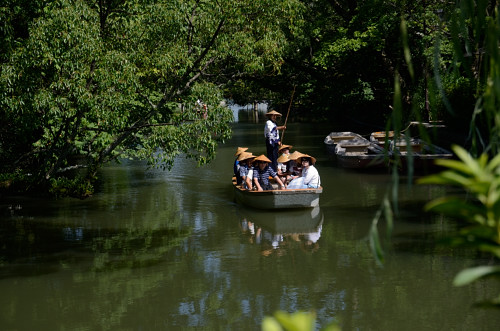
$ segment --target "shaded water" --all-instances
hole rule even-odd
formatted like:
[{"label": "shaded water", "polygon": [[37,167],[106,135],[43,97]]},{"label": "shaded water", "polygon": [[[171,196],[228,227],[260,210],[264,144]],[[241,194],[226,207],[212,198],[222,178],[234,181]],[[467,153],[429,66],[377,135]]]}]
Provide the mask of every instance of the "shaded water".
[{"label": "shaded water", "polygon": [[455,231],[454,223],[440,216],[424,214],[421,209],[425,202],[444,193],[444,188],[408,186],[405,177],[399,181],[399,215],[384,266],[377,265],[367,245],[367,232],[391,180],[387,173],[363,174],[337,169],[323,147],[323,139],[330,131],[342,129],[325,124],[289,124],[284,143],[295,145],[295,149],[315,156],[324,188],[319,207],[312,210],[272,212],[250,210],[234,203],[230,179],[236,146],[247,146],[255,154],[265,153],[262,123],[234,123],[234,138],[219,148],[217,158],[210,166],[198,168],[189,160],[179,159],[172,171],[146,170],[142,162],[128,161],[102,170],[99,192],[87,200],[64,199],[55,201],[12,197],[1,201],[0,234],[0,330],[170,330],[189,329],[258,330],[263,317],[279,309],[288,311],[315,310],[319,327],[334,319],[346,330],[494,330],[500,325],[500,314],[496,311],[472,308],[474,302],[494,296],[500,289],[492,280],[458,288],[451,286],[454,275],[463,268],[488,262],[462,250],[453,251],[435,244],[438,239]]}]

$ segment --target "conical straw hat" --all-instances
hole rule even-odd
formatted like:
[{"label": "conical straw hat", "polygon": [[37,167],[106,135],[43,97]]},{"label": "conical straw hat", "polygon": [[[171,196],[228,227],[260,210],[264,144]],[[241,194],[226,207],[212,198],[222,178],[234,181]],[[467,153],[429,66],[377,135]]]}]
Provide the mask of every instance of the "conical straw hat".
[{"label": "conical straw hat", "polygon": [[282,163],[284,163],[290,161],[290,160],[286,154],[284,154],[280,156],[277,160],[277,162]]},{"label": "conical straw hat", "polygon": [[316,159],[313,157],[306,154],[302,154],[298,159],[297,157],[297,162],[300,163],[302,162],[302,158],[310,158],[311,160],[312,165],[314,165],[316,163]]},{"label": "conical straw hat", "polygon": [[272,161],[270,160],[263,154],[259,155],[261,156],[256,157],[253,161],[253,162],[257,161],[261,161],[269,163]]},{"label": "conical straw hat", "polygon": [[274,110],[270,110],[272,111],[266,113],[265,115],[268,116],[276,115],[278,116],[282,116],[282,114]]},{"label": "conical straw hat", "polygon": [[255,157],[252,153],[248,152],[242,152],[238,157],[238,159],[237,160],[241,162],[242,161],[248,159],[254,158]]},{"label": "conical straw hat", "polygon": [[243,152],[249,149],[246,147],[238,147],[236,152],[235,155],[236,156],[237,156]]},{"label": "conical straw hat", "polygon": [[287,148],[290,149],[294,146],[290,145],[282,145],[281,147],[280,145],[279,151],[281,152],[282,150]]},{"label": "conical straw hat", "polygon": [[288,157],[290,160],[294,160],[294,161],[302,155],[303,155],[303,154],[297,151],[294,151],[293,153],[288,156]]}]

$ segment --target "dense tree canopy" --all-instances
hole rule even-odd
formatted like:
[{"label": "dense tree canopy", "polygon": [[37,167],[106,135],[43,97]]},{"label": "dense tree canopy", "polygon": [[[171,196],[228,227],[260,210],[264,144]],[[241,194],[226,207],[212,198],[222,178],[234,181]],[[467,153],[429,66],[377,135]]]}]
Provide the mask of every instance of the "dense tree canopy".
[{"label": "dense tree canopy", "polygon": [[[286,39],[282,31],[300,15],[298,3],[292,0],[222,1],[74,0],[38,1],[37,6],[31,7],[31,2],[11,1],[2,9],[2,40],[9,46],[2,50],[0,119],[5,124],[0,131],[0,149],[3,173],[30,173],[32,184],[45,186],[66,171],[85,166],[84,183],[91,183],[99,167],[114,159],[133,156],[146,158],[153,164],[168,168],[180,153],[197,159],[201,165],[214,157],[217,143],[230,137],[231,112],[220,103],[224,100],[221,89],[225,81],[279,70]],[[195,105],[198,99],[209,107],[205,117]],[[88,188],[84,186],[80,189],[85,193]]]},{"label": "dense tree canopy", "polygon": [[[159,167],[170,168],[176,155],[183,154],[203,164],[214,158],[217,144],[230,138],[231,112],[221,103],[228,98],[240,103],[268,100],[275,106],[288,105],[291,91],[295,89],[294,106],[301,112],[323,118],[352,118],[383,124],[392,117],[393,125],[403,126],[409,120],[443,120],[460,130],[467,130],[472,119],[477,132],[485,128],[488,133],[478,137],[483,143],[495,135],[495,85],[488,87],[495,76],[498,43],[496,21],[497,1],[458,1],[428,0],[419,2],[398,0],[338,1],[322,0],[221,0],[217,1],[191,0],[152,1],[148,0],[6,0],[0,7],[0,119],[4,125],[0,129],[1,184],[6,187],[19,181],[43,188],[71,186],[84,196],[100,167],[110,161],[125,157],[140,157]],[[391,115],[396,83],[401,106],[396,117]],[[206,115],[196,101],[200,100],[209,107]],[[79,168],[79,178],[68,173]]]}]

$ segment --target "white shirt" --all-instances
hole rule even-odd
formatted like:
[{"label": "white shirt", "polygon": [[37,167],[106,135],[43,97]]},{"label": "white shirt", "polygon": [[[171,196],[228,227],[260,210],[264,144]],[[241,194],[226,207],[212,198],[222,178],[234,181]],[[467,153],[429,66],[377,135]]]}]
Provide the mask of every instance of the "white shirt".
[{"label": "white shirt", "polygon": [[316,168],[312,165],[310,165],[307,169],[305,168],[302,169],[302,177],[304,178],[303,183],[305,185],[309,185],[309,186],[318,188],[320,185],[320,177],[318,172]]},{"label": "white shirt", "polygon": [[270,143],[277,143],[279,140],[279,132],[277,129],[277,124],[271,120],[267,120],[265,125],[264,132],[264,136],[268,139]]}]

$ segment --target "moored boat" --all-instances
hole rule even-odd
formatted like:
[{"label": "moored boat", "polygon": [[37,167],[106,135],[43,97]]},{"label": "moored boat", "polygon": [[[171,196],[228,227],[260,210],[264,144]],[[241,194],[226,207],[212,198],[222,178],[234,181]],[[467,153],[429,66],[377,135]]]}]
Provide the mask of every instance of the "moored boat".
[{"label": "moored boat", "polygon": [[388,163],[388,153],[376,143],[371,142],[363,137],[349,140],[343,140],[338,142],[335,148],[337,163],[340,167],[351,169],[370,169],[385,168]]},{"label": "moored boat", "polygon": [[417,138],[412,138],[408,140],[399,139],[392,142],[390,147],[395,159],[400,161],[401,167],[406,170],[410,166],[419,171],[430,171],[436,168],[435,161],[439,159],[449,159],[453,158],[452,152],[439,146],[429,143],[424,140]]},{"label": "moored boat", "polygon": [[237,185],[235,178],[233,176],[232,184],[234,188],[235,196],[236,201],[249,207],[261,209],[279,209],[312,208],[319,205],[319,198],[323,190],[322,186],[316,189],[312,188],[304,189],[277,189],[261,191],[248,190],[241,187],[241,185]]},{"label": "moored boat", "polygon": [[379,131],[375,132],[371,132],[369,140],[373,143],[378,145],[382,148],[385,148],[386,144],[386,142],[390,143],[394,138],[394,131]]},{"label": "moored boat", "polygon": [[338,142],[344,140],[360,139],[364,139],[362,136],[356,133],[347,131],[343,131],[345,132],[332,132],[325,137],[324,142],[328,152],[331,154],[335,154],[335,148]]}]

